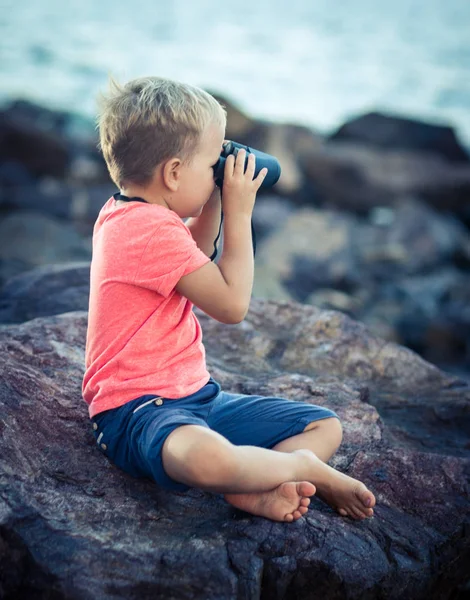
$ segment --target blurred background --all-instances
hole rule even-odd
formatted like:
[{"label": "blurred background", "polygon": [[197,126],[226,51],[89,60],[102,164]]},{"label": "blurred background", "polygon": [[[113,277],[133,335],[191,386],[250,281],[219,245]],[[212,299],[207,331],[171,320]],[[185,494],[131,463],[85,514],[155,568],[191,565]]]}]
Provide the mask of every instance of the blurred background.
[{"label": "blurred background", "polygon": [[218,3],[202,0],[149,1],[33,0],[26,2],[0,1],[0,322],[17,322],[37,316],[87,308],[87,285],[93,224],[100,208],[115,190],[96,147],[95,115],[97,93],[106,90],[109,73],[122,82],[144,75],[161,75],[201,86],[217,96],[228,109],[227,137],[276,155],[284,171],[278,184],[258,197],[254,215],[257,244],[254,296],[306,303],[342,311],[359,320],[384,339],[406,345],[440,367],[470,380],[470,1],[400,0],[385,2],[358,0],[333,4],[325,0]]}]

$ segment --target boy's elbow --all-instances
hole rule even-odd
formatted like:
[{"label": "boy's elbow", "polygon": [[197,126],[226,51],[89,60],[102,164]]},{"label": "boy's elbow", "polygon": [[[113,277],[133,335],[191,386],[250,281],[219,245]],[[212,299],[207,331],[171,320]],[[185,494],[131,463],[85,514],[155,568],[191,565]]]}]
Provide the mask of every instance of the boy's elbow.
[{"label": "boy's elbow", "polygon": [[245,318],[248,311],[248,307],[233,306],[229,311],[224,311],[224,315],[222,315],[222,322],[226,324],[237,324],[242,322]]}]

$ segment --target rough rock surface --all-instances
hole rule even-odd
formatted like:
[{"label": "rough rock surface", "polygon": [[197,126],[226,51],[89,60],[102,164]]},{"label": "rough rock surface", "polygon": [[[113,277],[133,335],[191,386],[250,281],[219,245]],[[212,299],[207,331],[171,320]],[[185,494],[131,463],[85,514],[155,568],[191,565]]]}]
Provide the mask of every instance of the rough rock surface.
[{"label": "rough rock surface", "polygon": [[457,599],[468,574],[470,554],[467,440],[470,390],[406,349],[371,336],[365,327],[342,314],[297,304],[253,300],[247,319],[237,326],[221,325],[198,312],[203,327],[210,371],[229,390],[272,394],[333,407],[342,417],[345,432],[344,443],[331,464],[364,482],[375,492],[378,502],[374,518],[361,523],[345,519],[315,498],[306,516],[292,524],[277,523],[239,511],[226,503],[222,496],[194,489],[182,494],[162,491],[150,480],[137,480],[113,466],[97,448],[81,393],[87,313],[82,311],[35,319],[25,323],[0,326],[0,353],[3,366],[0,387],[0,598],[9,599],[106,599],[116,598],[215,599],[371,599]]}]

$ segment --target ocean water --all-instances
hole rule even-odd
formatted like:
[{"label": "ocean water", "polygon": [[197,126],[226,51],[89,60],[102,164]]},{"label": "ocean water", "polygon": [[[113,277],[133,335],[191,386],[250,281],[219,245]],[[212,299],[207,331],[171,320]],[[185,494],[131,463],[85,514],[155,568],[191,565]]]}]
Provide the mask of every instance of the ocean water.
[{"label": "ocean water", "polygon": [[107,87],[108,73],[123,81],[143,75],[154,74],[185,81],[224,94],[252,116],[282,122],[303,123],[325,132],[330,131],[350,117],[373,108],[454,126],[461,141],[470,147],[470,0],[354,0],[333,3],[329,0],[258,0],[254,2],[217,2],[204,0],[0,0],[0,103],[21,97],[90,117],[95,115],[97,93]]}]

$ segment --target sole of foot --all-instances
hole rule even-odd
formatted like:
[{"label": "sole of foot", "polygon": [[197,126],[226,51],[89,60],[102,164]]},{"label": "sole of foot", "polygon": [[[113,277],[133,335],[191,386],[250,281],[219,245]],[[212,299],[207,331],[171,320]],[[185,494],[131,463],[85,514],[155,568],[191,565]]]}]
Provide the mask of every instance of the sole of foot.
[{"label": "sole of foot", "polygon": [[262,516],[275,521],[288,522],[292,522],[297,520],[303,516],[308,510],[308,506],[310,503],[310,496],[314,495],[316,490],[314,485],[308,481],[300,482],[284,482],[272,490],[263,492],[234,494],[223,494],[226,501],[237,508],[258,516]]}]

